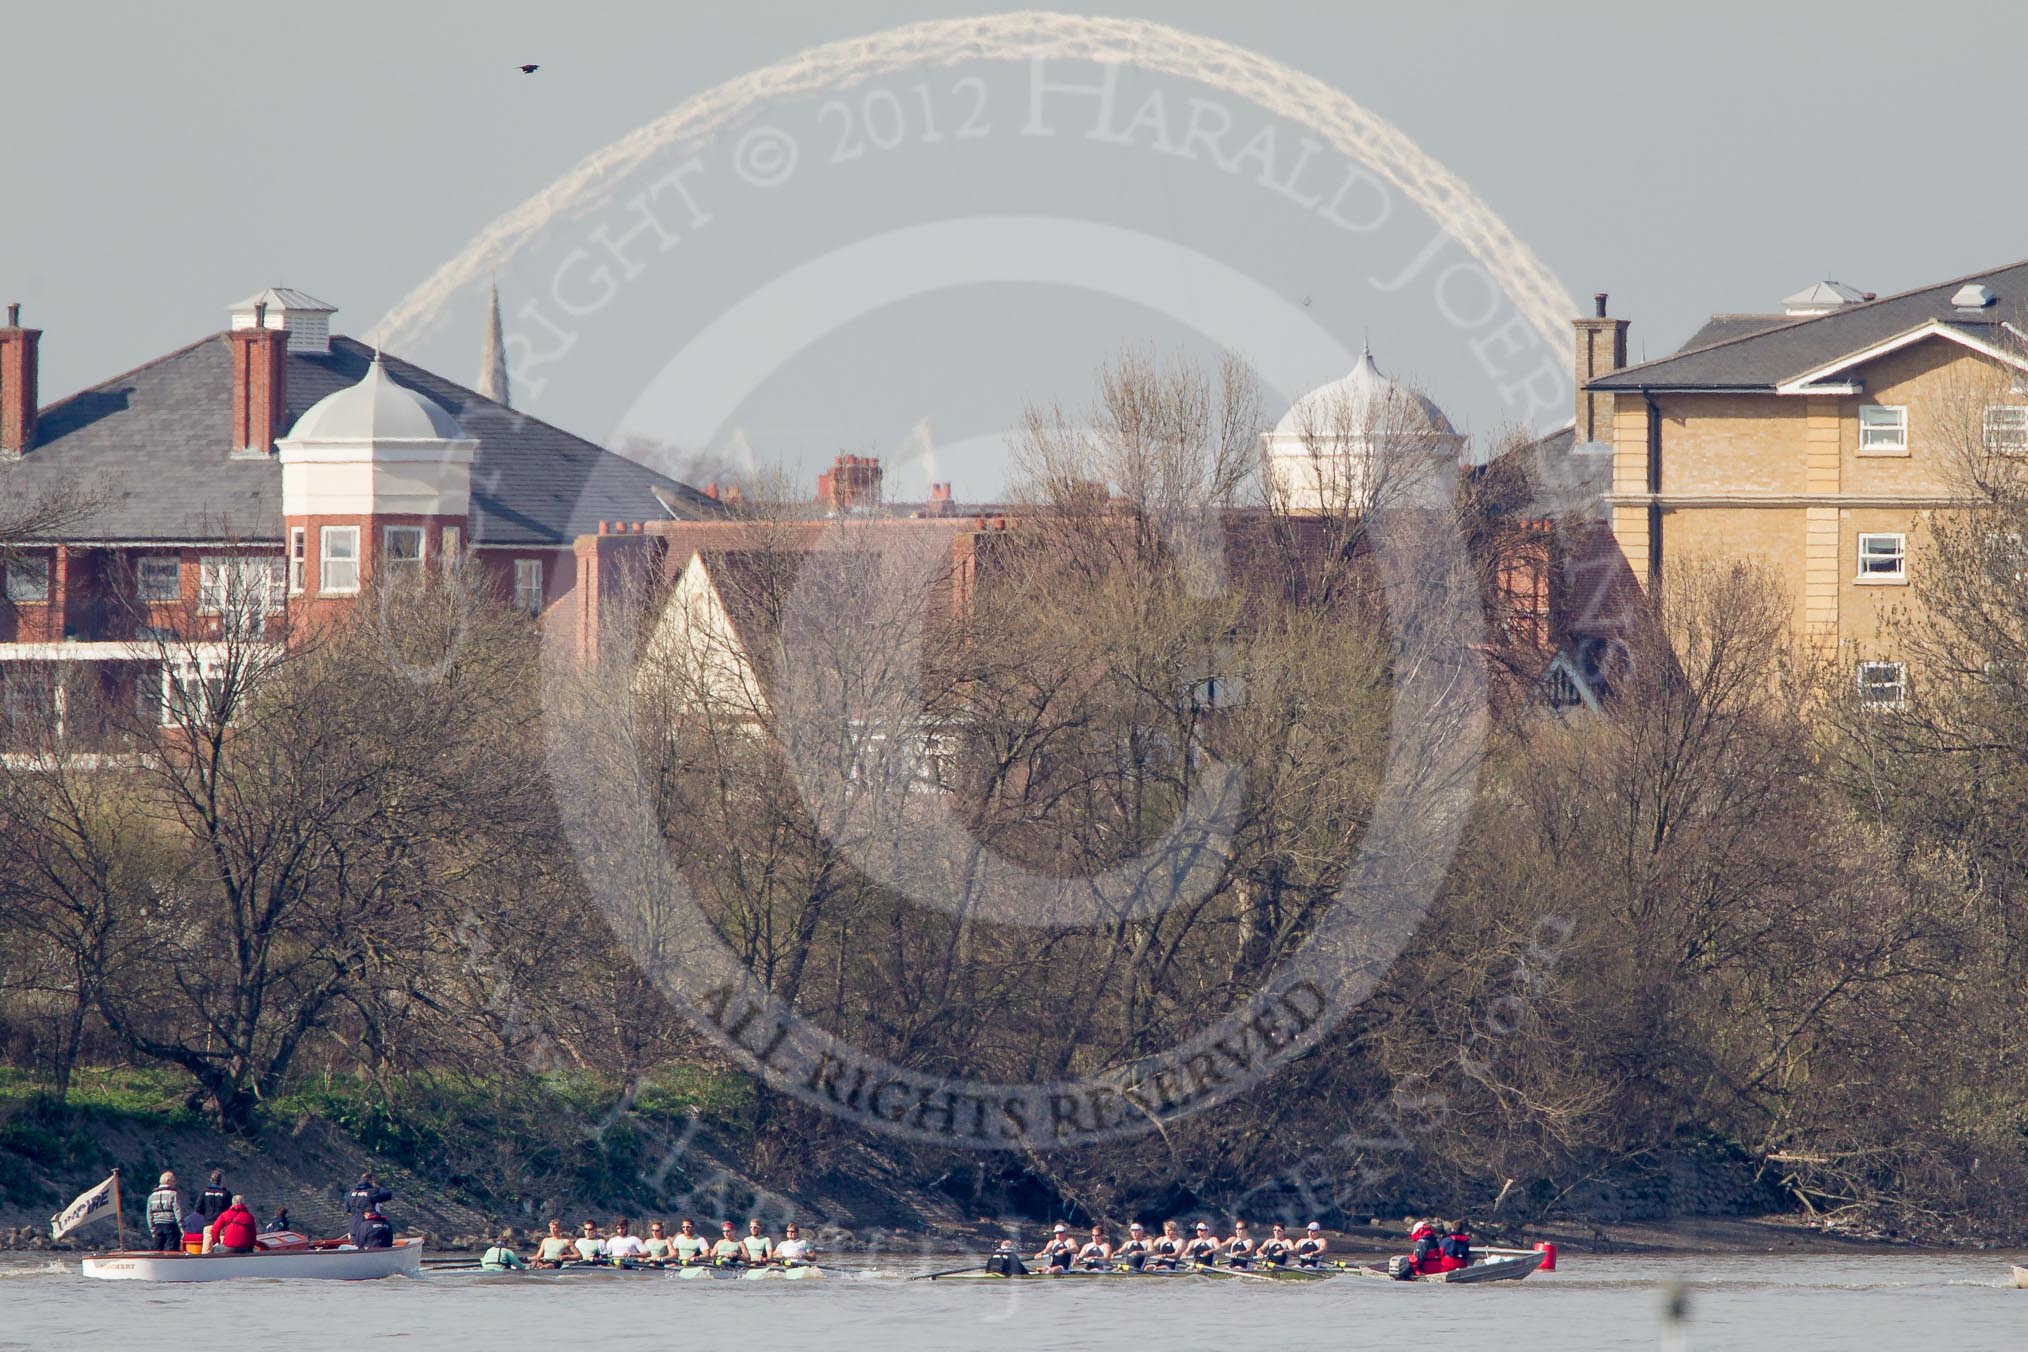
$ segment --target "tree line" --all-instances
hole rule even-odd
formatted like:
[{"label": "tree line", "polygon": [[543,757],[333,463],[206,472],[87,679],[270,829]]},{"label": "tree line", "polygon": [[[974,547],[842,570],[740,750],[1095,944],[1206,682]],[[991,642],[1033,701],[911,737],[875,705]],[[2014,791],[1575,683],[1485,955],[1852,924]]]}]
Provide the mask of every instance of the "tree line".
[{"label": "tree line", "polygon": [[[655,984],[652,945],[701,942],[670,917],[666,888],[679,877],[720,945],[779,1003],[866,1052],[930,1075],[1009,1084],[1100,1076],[1190,1036],[1239,1004],[1320,933],[1397,790],[1404,754],[1464,793],[1454,829],[1400,835],[1393,866],[1440,880],[1405,948],[1328,1040],[1215,1108],[1131,1140],[988,1159],[875,1140],[922,1177],[1035,1181],[1098,1216],[1165,1200],[1234,1198],[1278,1180],[1346,1216],[1411,1200],[1516,1222],[1581,1210],[1590,1187],[1701,1154],[1737,1161],[1798,1208],[1929,1235],[2007,1229],[2028,1199],[2027,1115],[2008,1049],[2024,1028],[2020,802],[2028,490],[1967,434],[1968,508],[1934,520],[1895,642],[1918,674],[1899,703],[1866,698],[1844,653],[1794,633],[1794,598],[1754,563],[1710,559],[1629,600],[1604,711],[1547,714],[1536,694],[1547,652],[1511,641],[1505,573],[1543,540],[1520,519],[1536,466],[1517,436],[1485,467],[1454,479],[1409,400],[1314,429],[1318,465],[1355,433],[1366,470],[1318,470],[1301,503],[1259,454],[1259,392],[1236,363],[1208,373],[1129,354],[1102,373],[1090,408],[1035,410],[1017,441],[1015,525],[953,555],[947,537],[865,521],[818,522],[782,494],[746,493],[744,530],[702,558],[713,588],[702,600],[662,568],[632,577],[595,667],[575,671],[471,573],[372,579],[354,620],[289,634],[254,615],[205,643],[161,637],[158,660],[197,674],[151,710],[59,668],[65,698],[19,700],[0,783],[0,1039],[59,1102],[81,1064],[173,1066],[221,1129],[256,1132],[291,1086],[337,1079],[377,1091],[397,1118],[421,1076],[454,1080],[520,1123],[545,1116],[544,1072],[579,1070],[628,1086],[671,1064],[739,1068]],[[613,846],[656,854],[627,910],[589,896],[554,770],[559,719],[582,766],[637,790],[646,827],[614,824]],[[861,1128],[762,1087],[739,1131],[750,1169],[784,1191],[869,1142]],[[1405,690],[1438,677],[1484,690],[1406,732],[1394,714]],[[487,1140],[497,1188],[548,1186],[524,1154],[556,1142]],[[1481,676],[1446,667],[1469,629]]]}]

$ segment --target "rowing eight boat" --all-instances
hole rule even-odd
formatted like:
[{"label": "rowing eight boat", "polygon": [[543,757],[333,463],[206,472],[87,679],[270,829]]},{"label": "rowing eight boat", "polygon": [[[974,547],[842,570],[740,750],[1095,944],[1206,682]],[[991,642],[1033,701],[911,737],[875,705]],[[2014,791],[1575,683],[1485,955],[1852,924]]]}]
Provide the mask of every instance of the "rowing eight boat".
[{"label": "rowing eight boat", "polygon": [[[1346,1275],[1393,1279],[1383,1267],[1337,1262],[1314,1268],[1263,1265],[1242,1269],[1202,1266],[1173,1269],[1135,1269],[1127,1267],[1057,1271],[1032,1271],[1011,1275],[981,1269],[932,1275],[930,1280],[989,1282],[1016,1280],[1060,1281],[1200,1277],[1243,1280],[1311,1281]],[[1413,1280],[1451,1284],[1475,1284],[1523,1279],[1540,1268],[1546,1256],[1539,1252],[1504,1251],[1465,1268],[1421,1276]]]},{"label": "rowing eight boat", "polygon": [[557,1277],[568,1275],[580,1278],[668,1277],[695,1280],[822,1280],[826,1272],[815,1265],[751,1267],[704,1264],[683,1265],[615,1264],[574,1262],[561,1267],[471,1268],[492,1277],[508,1276]]}]

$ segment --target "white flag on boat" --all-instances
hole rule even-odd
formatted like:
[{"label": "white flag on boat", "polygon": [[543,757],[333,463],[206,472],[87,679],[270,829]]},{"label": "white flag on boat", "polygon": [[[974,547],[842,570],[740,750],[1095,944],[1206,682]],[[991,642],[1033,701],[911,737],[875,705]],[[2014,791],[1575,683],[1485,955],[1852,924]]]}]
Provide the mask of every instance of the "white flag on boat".
[{"label": "white flag on boat", "polygon": [[95,1220],[112,1211],[116,1204],[118,1177],[117,1172],[79,1197],[51,1219],[51,1238],[56,1239]]}]

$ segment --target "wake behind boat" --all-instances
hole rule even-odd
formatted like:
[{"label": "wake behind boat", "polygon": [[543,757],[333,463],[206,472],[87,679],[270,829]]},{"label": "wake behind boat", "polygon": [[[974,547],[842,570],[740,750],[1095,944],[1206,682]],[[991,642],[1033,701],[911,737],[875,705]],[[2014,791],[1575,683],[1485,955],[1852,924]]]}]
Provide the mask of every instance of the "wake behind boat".
[{"label": "wake behind boat", "polygon": [[344,1240],[312,1241],[294,1232],[263,1235],[255,1251],[201,1254],[118,1251],[84,1255],[81,1264],[82,1276],[96,1279],[171,1282],[204,1282],[240,1278],[350,1280],[367,1280],[420,1274],[424,1243],[421,1237],[397,1238],[391,1247],[361,1249]]}]

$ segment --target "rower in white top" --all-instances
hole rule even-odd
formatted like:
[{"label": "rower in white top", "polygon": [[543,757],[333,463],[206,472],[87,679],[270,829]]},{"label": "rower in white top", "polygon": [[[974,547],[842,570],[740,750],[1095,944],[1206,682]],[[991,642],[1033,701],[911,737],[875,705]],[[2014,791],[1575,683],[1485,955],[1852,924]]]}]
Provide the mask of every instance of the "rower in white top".
[{"label": "rower in white top", "polygon": [[604,1255],[609,1261],[618,1264],[636,1261],[646,1257],[646,1246],[641,1238],[631,1233],[628,1218],[618,1218],[615,1223],[615,1234],[606,1241]]},{"label": "rower in white top", "polygon": [[785,1239],[773,1249],[775,1257],[786,1269],[813,1265],[815,1253],[813,1246],[801,1236],[798,1226],[792,1222],[785,1226]]},{"label": "rower in white top", "polygon": [[772,1240],[765,1232],[761,1222],[756,1218],[749,1221],[748,1233],[741,1242],[744,1261],[749,1266],[764,1266],[772,1260],[774,1248]]}]

